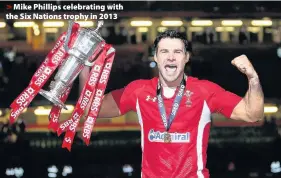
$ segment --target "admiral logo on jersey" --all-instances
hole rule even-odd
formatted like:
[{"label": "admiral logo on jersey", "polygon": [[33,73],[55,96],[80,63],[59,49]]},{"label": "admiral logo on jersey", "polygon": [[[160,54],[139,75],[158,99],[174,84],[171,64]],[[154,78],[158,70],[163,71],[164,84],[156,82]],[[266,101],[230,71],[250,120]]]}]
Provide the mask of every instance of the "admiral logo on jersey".
[{"label": "admiral logo on jersey", "polygon": [[[189,143],[190,141],[190,133],[188,132],[184,133],[180,133],[174,132],[176,133],[169,133],[171,136],[171,143]],[[153,130],[155,129],[151,129],[149,132],[148,137],[149,141],[154,142],[163,142],[164,144],[164,132],[156,131]]]}]

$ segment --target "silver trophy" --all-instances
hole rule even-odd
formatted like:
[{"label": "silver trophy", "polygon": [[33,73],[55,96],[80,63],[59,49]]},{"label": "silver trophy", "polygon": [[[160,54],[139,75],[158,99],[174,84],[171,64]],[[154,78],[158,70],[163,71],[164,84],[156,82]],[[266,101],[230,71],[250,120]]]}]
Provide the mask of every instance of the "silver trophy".
[{"label": "silver trophy", "polygon": [[99,21],[96,29],[82,28],[79,29],[77,38],[72,48],[69,50],[67,45],[70,37],[71,31],[74,22],[70,22],[68,29],[66,38],[66,42],[64,43],[66,50],[69,54],[67,58],[61,66],[58,71],[54,78],[54,81],[51,81],[50,86],[50,91],[46,91],[41,89],[39,93],[54,104],[62,108],[67,109],[67,108],[64,104],[60,99],[60,95],[62,95],[73,82],[85,66],[93,66],[93,62],[89,60],[94,52],[99,55],[99,52],[96,53],[96,49],[102,51],[103,47],[100,43],[105,40],[99,35],[98,31],[103,24],[103,21]]}]

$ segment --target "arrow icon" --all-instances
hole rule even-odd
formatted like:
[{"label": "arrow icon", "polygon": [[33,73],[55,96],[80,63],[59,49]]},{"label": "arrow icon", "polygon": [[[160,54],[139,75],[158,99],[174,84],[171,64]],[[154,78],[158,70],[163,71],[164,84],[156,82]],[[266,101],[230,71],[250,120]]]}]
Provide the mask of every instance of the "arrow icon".
[{"label": "arrow icon", "polygon": [[13,8],[13,6],[11,5],[6,5],[6,9],[8,9],[8,10]]}]

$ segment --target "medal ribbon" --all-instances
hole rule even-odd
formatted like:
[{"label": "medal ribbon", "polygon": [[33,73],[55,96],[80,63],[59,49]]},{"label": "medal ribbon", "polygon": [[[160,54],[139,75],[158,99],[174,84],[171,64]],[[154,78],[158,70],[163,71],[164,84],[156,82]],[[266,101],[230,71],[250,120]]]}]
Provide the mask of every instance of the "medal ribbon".
[{"label": "medal ribbon", "polygon": [[181,82],[179,91],[178,91],[175,99],[173,103],[172,110],[169,117],[168,122],[167,120],[167,116],[165,108],[164,103],[161,92],[161,86],[159,80],[158,82],[157,91],[158,107],[160,112],[161,118],[162,120],[166,131],[168,132],[174,119],[175,119],[176,114],[180,105],[181,100],[183,96],[186,84],[185,78],[184,76]]}]

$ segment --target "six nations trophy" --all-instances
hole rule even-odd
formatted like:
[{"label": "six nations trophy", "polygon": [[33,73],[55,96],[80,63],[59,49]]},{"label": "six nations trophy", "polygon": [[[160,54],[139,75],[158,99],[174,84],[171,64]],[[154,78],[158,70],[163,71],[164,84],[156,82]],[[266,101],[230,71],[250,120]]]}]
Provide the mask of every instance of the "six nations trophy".
[{"label": "six nations trophy", "polygon": [[96,30],[80,29],[77,38],[72,48],[67,51],[69,55],[62,65],[59,69],[55,77],[55,81],[52,81],[50,85],[51,91],[45,91],[41,89],[39,93],[50,101],[54,104],[67,109],[63,102],[58,98],[62,93],[66,92],[67,88],[72,84],[79,74],[84,67],[85,66],[93,66],[89,59],[96,50],[102,50],[98,46],[103,40],[98,33],[99,28],[103,25],[103,21],[99,21]]},{"label": "six nations trophy", "polygon": [[[99,29],[103,26],[103,21],[98,21],[96,29],[86,28],[81,28],[79,24],[71,21],[67,31],[61,35],[55,45],[33,76],[28,86],[11,104],[10,123],[14,123],[16,119],[23,111],[31,103],[35,96],[39,93],[47,99],[53,104],[49,117],[50,119],[49,127],[61,133],[62,132],[75,132],[78,123],[85,110],[88,105],[95,106],[95,110],[90,110],[87,116],[88,125],[83,125],[90,129],[91,131],[99,111],[103,95],[107,84],[115,54],[115,49],[110,45],[106,43],[99,33]],[[64,103],[66,100],[71,89],[73,83],[85,66],[92,68],[91,69],[90,75],[81,93],[80,97],[72,114],[71,118],[67,120],[59,127],[59,116],[62,109],[67,109]],[[49,87],[49,91],[41,89],[58,67],[58,71],[55,76]],[[65,134],[69,136],[64,138],[64,143],[68,143],[71,144],[67,146],[69,150],[75,133],[70,135],[67,133]],[[84,141],[89,145],[89,133]],[[101,98],[97,104],[97,97]],[[90,122],[91,129],[89,126],[88,126]]]}]

